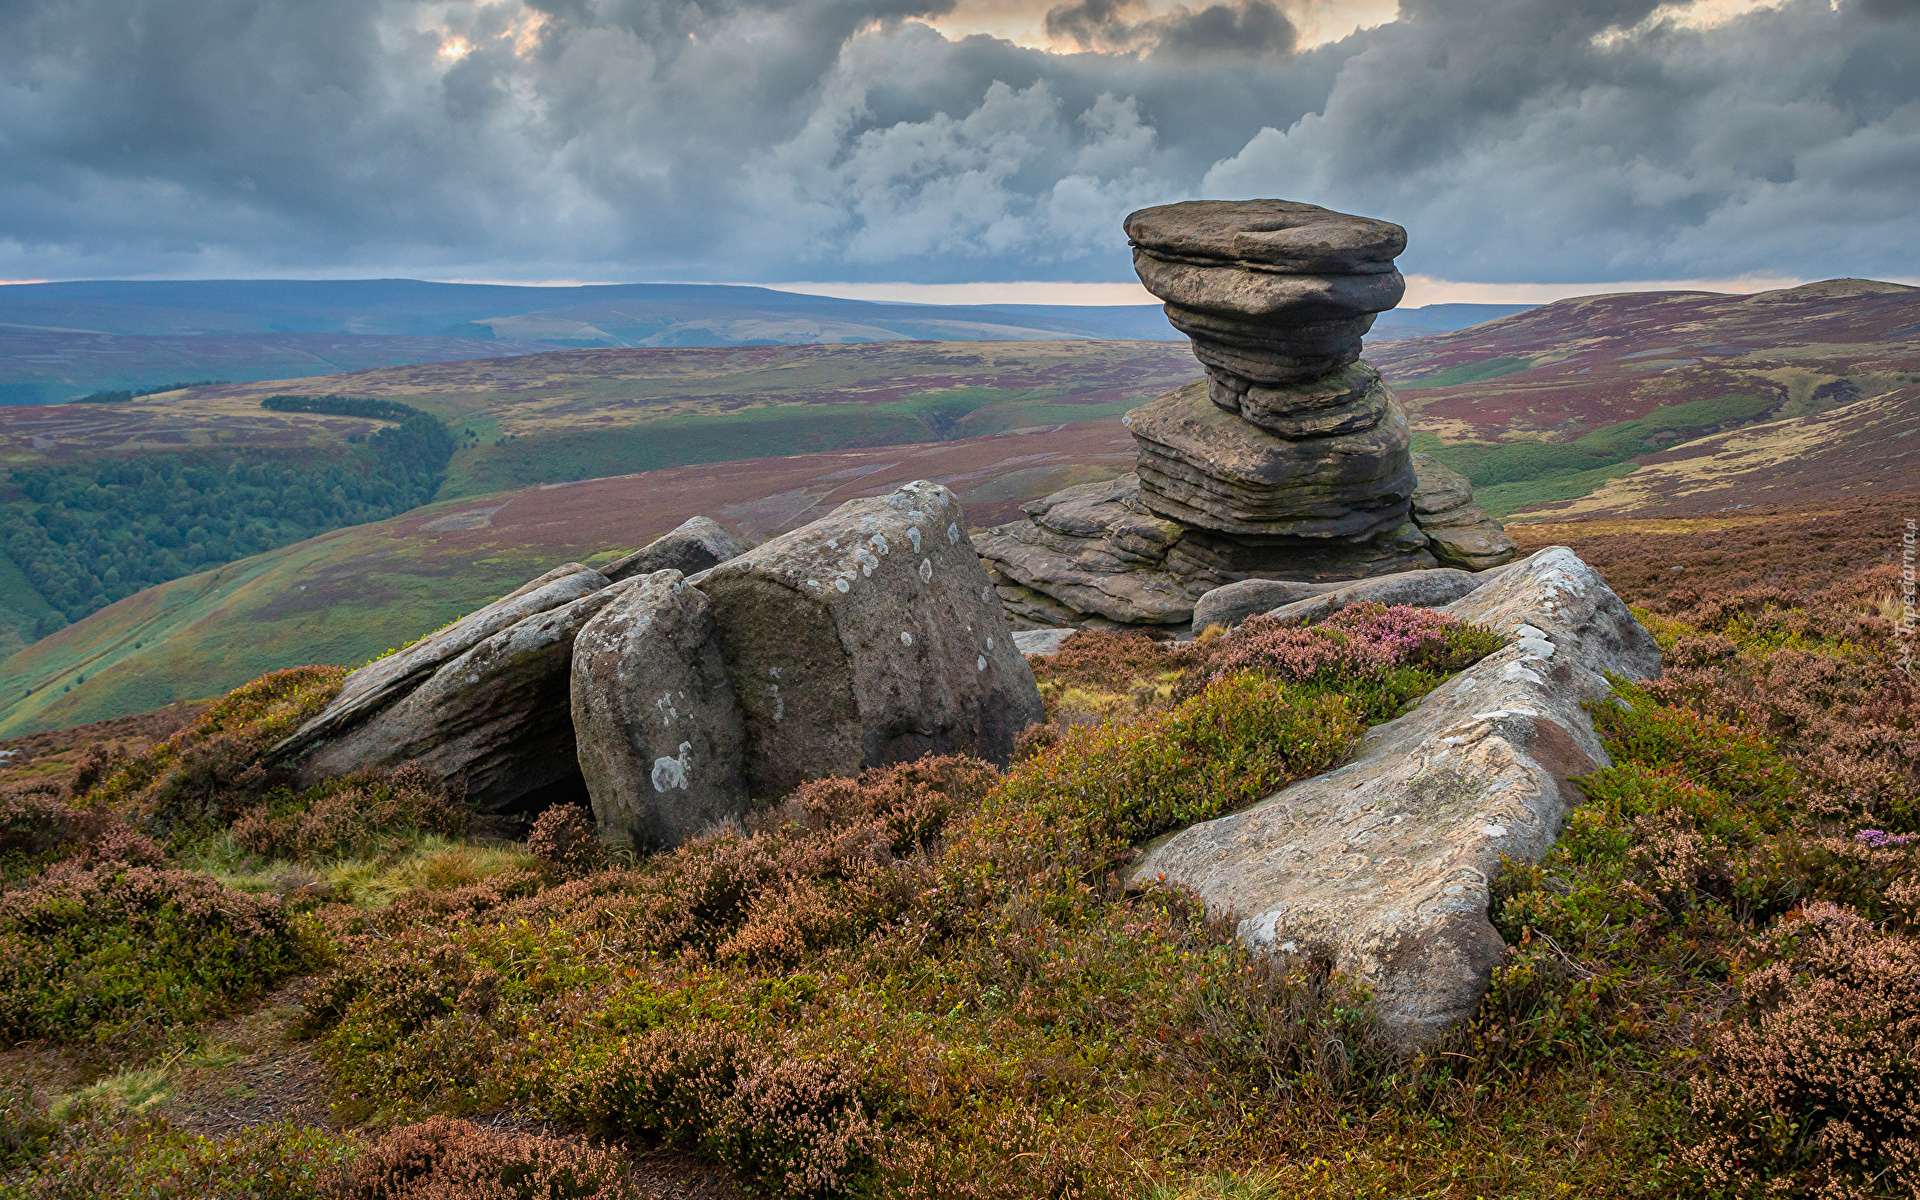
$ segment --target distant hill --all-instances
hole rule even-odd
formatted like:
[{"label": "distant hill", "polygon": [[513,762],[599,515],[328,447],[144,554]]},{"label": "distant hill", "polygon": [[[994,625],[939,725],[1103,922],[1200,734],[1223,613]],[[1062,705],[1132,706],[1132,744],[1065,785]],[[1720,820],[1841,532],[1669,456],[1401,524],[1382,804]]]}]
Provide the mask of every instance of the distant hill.
[{"label": "distant hill", "polygon": [[[1553,513],[1597,492],[1611,504],[1674,503],[1695,493],[1728,496],[1759,488],[1771,496],[1830,495],[1843,485],[1838,464],[1856,463],[1864,484],[1868,464],[1904,462],[1911,466],[1920,382],[1920,289],[1866,280],[1834,280],[1748,296],[1698,292],[1643,293],[1570,299],[1445,335],[1378,343],[1368,350],[1414,416],[1417,445],[1469,474],[1491,512]],[[1645,465],[1670,481],[1641,496],[1626,479]],[[1723,444],[1698,439],[1746,429]],[[1815,469],[1814,446],[1835,467]],[[1735,445],[1750,448],[1740,459],[1725,457]],[[1707,454],[1723,455],[1718,466],[1705,467]],[[1675,463],[1702,460],[1683,472]]]},{"label": "distant hill", "polygon": [[606,562],[701,512],[760,539],[796,527],[854,496],[880,494],[920,477],[954,488],[974,526],[1014,520],[1020,503],[1074,484],[1112,477],[1133,468],[1133,440],[1118,420],[1107,420],[958,440],[681,467],[565,485],[546,485],[434,504],[392,519],[344,529],[141,591],[0,660],[0,738],[125,714],[225,691],[270,669],[312,662],[355,665],[431,631],[563,561]]},{"label": "distant hill", "polygon": [[877,303],[730,285],[648,284],[557,287],[436,283],[410,280],[236,281],[90,281],[0,286],[0,403],[52,403],[101,389],[152,386],[178,379],[217,378],[239,381],[291,378],[390,365],[494,357],[559,347],[644,347],[818,344],[913,340],[1179,339],[1156,306],[944,306]]}]

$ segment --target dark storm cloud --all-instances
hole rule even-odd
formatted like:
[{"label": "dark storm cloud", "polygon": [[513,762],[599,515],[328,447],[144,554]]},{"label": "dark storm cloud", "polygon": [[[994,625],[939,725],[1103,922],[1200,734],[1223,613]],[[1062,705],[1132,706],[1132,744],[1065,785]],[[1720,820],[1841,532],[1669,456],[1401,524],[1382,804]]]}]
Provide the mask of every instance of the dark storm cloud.
[{"label": "dark storm cloud", "polygon": [[328,0],[13,0],[0,18],[0,277],[151,274],[479,274],[505,278],[1126,278],[1119,217],[1138,205],[1199,194],[1292,196],[1388,216],[1411,227],[1410,268],[1458,279],[1647,278],[1765,272],[1913,275],[1920,158],[1920,23],[1905,0],[1797,0],[1704,29],[1673,22],[1647,0],[1403,0],[1400,20],[1331,45],[1297,51],[1295,25],[1273,0],[1229,0],[1196,8],[1083,0],[1047,12],[1055,40],[1082,52],[1046,53],[979,36],[951,41],[928,27],[954,0]]}]

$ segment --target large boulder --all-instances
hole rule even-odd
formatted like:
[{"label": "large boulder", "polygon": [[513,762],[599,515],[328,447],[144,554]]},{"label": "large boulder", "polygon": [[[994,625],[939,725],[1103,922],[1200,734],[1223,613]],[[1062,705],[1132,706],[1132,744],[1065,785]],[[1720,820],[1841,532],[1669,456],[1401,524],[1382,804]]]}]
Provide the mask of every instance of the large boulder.
[{"label": "large boulder", "polygon": [[616,582],[665,570],[675,570],[689,576],[745,553],[751,545],[707,516],[694,516],[646,546],[607,565],[602,571],[608,580]]},{"label": "large boulder", "polygon": [[571,663],[571,712],[578,759],[602,840],[650,849],[672,846],[747,812],[748,798],[742,766],[745,727],[721,654],[711,602],[675,569],[636,578],[589,620],[575,639]]},{"label": "large boulder", "polygon": [[1163,881],[1194,891],[1214,916],[1235,920],[1237,935],[1249,946],[1281,957],[1302,954],[1368,983],[1385,1029],[1402,1047],[1421,1047],[1477,1008],[1504,947],[1487,914],[1489,885],[1505,856],[1526,862],[1546,854],[1577,794],[1567,780],[1608,762],[1583,704],[1608,701],[1608,673],[1640,680],[1659,673],[1660,654],[1652,638],[1594,570],[1565,548],[1552,546],[1440,610],[1507,636],[1507,646],[1450,680],[1407,715],[1369,730],[1348,766],[1292,786],[1245,810],[1180,831],[1150,850],[1129,877],[1136,887]]},{"label": "large boulder", "polygon": [[587,798],[576,755],[569,703],[570,661],[577,632],[627,585],[604,586],[554,608],[524,617],[444,662],[413,689],[357,723],[302,746],[296,769],[304,785],[365,768],[390,768],[415,761],[446,782],[464,788],[468,801],[485,812],[527,812]]},{"label": "large boulder", "polygon": [[1217,406],[1204,379],[1171,392],[1128,414],[1130,428],[1138,443],[1142,502],[1151,512],[1186,525],[1237,536],[1359,540],[1407,523],[1416,477],[1409,456],[1410,427],[1397,401],[1388,400],[1385,415],[1366,429],[1325,437],[1283,438]]},{"label": "large boulder", "polygon": [[748,790],[758,799],[772,799],[811,777],[853,774],[868,766],[907,761],[929,753],[967,752],[1000,764],[1010,759],[1015,735],[1044,714],[1032,673],[1015,647],[995,591],[964,530],[960,505],[946,488],[920,480],[886,496],[849,501],[825,517],[712,569],[699,586],[711,601],[725,662],[745,719]]},{"label": "large boulder", "polygon": [[1453,568],[1438,568],[1399,573],[1328,589],[1272,609],[1266,614],[1285,626],[1315,624],[1352,605],[1366,603],[1420,607],[1441,607],[1465,596],[1492,580],[1496,573],[1481,575]]},{"label": "large boulder", "polygon": [[607,587],[609,581],[602,573],[577,563],[566,563],[545,573],[498,600],[350,674],[333,702],[275,748],[274,753],[284,759],[295,759],[325,741],[338,736],[409,694],[448,662],[527,617],[545,612]]}]

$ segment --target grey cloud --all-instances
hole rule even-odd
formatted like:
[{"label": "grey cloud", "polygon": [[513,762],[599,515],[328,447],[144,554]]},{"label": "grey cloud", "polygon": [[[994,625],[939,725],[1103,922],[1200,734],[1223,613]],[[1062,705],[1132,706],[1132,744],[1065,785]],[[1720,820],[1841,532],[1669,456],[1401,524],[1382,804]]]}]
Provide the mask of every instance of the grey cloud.
[{"label": "grey cloud", "polygon": [[[1296,51],[1294,25],[1272,0],[1240,0],[1151,12],[1119,0],[1080,0],[1048,11],[1048,28],[1083,51],[1051,54],[984,37],[949,39],[927,27],[953,0],[13,0],[0,18],[0,278],[146,274],[411,274],[530,278],[855,279],[1128,278],[1120,217],[1135,206],[1193,195],[1279,194],[1374,213],[1410,226],[1409,268],[1460,279],[1591,279],[1773,272],[1913,275],[1920,144],[1920,24],[1906,0],[1797,0],[1705,30],[1659,19],[1655,0],[1403,0],[1400,20],[1329,45]],[[463,57],[440,53],[447,38],[464,39]]]}]

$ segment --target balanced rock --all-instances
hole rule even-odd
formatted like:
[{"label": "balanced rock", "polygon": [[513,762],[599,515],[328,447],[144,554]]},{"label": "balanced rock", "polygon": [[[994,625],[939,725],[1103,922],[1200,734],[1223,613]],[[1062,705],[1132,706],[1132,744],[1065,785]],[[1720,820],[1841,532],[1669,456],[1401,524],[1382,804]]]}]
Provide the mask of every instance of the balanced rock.
[{"label": "balanced rock", "polygon": [[[464,788],[469,803],[487,812],[527,812],[587,798],[577,758],[569,702],[571,652],[578,632],[629,584],[603,586],[567,603],[522,618],[447,660],[403,696],[345,729],[338,728],[308,749],[296,767],[303,785],[366,768],[391,768],[413,761],[441,779]],[[328,719],[325,711],[309,727]]]},{"label": "balanced rock", "polygon": [[636,578],[587,622],[575,639],[571,663],[571,712],[578,759],[602,840],[650,849],[670,847],[748,811],[748,797],[742,763],[744,728],[740,708],[722,659],[710,600],[671,569]]},{"label": "balanced rock", "polygon": [[1148,853],[1130,876],[1135,887],[1165,882],[1194,892],[1215,917],[1235,920],[1239,939],[1262,953],[1313,959],[1366,982],[1387,1033],[1407,1049],[1425,1045],[1477,1009],[1505,946],[1488,918],[1489,886],[1505,857],[1526,862],[1548,853],[1567,810],[1581,798],[1568,779],[1608,763],[1584,706],[1610,697],[1609,675],[1644,680],[1660,671],[1659,648],[1597,573],[1564,548],[1553,546],[1440,610],[1510,638],[1507,646],[1445,683],[1407,715],[1369,730],[1349,765],[1291,786],[1248,809],[1180,831]]},{"label": "balanced rock", "polygon": [[1404,293],[1404,281],[1392,264],[1406,244],[1405,231],[1397,225],[1285,200],[1192,201],[1140,210],[1125,221],[1142,285],[1165,302],[1170,323],[1193,339],[1196,356],[1211,369],[1265,384],[1319,377],[1354,361],[1375,313],[1395,307]]},{"label": "balanced rock", "polygon": [[1392,260],[1405,246],[1404,229],[1388,223],[1280,200],[1190,202],[1140,210],[1126,219],[1142,284],[1165,301],[1168,319],[1189,337],[1207,378],[1157,397],[1125,418],[1137,443],[1137,472],[1118,481],[1070,488],[1026,507],[1030,520],[1000,526],[974,539],[1010,614],[1028,626],[1081,626],[1101,623],[1177,625],[1195,618],[1195,602],[1215,588],[1253,578],[1312,585],[1450,565],[1480,568],[1510,559],[1513,546],[1471,501],[1420,508],[1407,417],[1376,370],[1358,359],[1362,337],[1377,312],[1394,306],[1405,288]]},{"label": "balanced rock", "polygon": [[963,530],[961,507],[947,488],[920,480],[883,497],[852,500],[818,520],[712,569],[699,586],[711,601],[722,652],[745,721],[745,778],[755,798],[772,799],[811,777],[855,774],[864,767],[908,761],[929,753],[965,752],[999,764],[1009,760],[1016,734],[1044,715],[1031,671],[1016,648],[995,590]]},{"label": "balanced rock", "polygon": [[748,551],[749,544],[711,518],[696,515],[646,546],[607,565],[602,571],[608,580],[615,582],[664,570],[676,570],[688,577]]},{"label": "balanced rock", "polygon": [[1480,571],[1510,561],[1518,548],[1503,526],[1474,501],[1471,485],[1465,477],[1424,454],[1411,455],[1418,479],[1412,502],[1416,521],[1428,537],[1433,554],[1442,563]]}]

